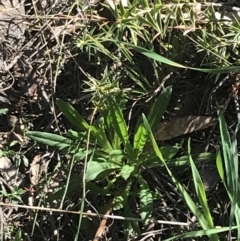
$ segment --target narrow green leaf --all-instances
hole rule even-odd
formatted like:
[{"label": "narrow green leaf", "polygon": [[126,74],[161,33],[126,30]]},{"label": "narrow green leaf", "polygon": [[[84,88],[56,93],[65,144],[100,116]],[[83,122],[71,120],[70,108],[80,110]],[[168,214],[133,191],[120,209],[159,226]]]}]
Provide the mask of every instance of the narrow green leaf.
[{"label": "narrow green leaf", "polygon": [[56,103],[58,107],[63,113],[68,120],[80,130],[82,131],[86,131],[89,129],[89,125],[80,114],[76,111],[74,107],[68,103],[60,99],[58,99],[57,98]]},{"label": "narrow green leaf", "polygon": [[86,181],[91,181],[96,179],[105,177],[111,172],[114,170],[116,170],[120,169],[120,166],[110,162],[108,162],[102,159],[98,158],[97,160],[90,160],[87,165],[86,177]]},{"label": "narrow green leaf", "polygon": [[143,118],[144,125],[147,131],[149,136],[150,136],[150,140],[153,146],[153,148],[156,154],[160,160],[164,165],[165,167],[166,165],[166,163],[163,157],[162,153],[158,147],[158,146],[154,137],[152,133],[152,131],[147,119],[144,114],[142,114],[142,118]]},{"label": "narrow green leaf", "polygon": [[[240,192],[239,187],[240,183],[238,173],[239,172],[238,167],[238,150],[237,137],[239,126],[239,122],[237,125],[231,141],[228,129],[222,111],[218,111],[219,119],[219,123],[221,139],[223,156],[225,170],[224,174],[219,173],[223,179],[225,173],[225,177],[224,182],[227,192],[232,203],[231,207],[229,223],[230,229],[234,223],[234,218],[235,216],[235,221],[239,226],[240,222],[240,216],[239,218],[240,213],[239,204]],[[237,239],[240,239],[240,229],[238,229],[237,235]],[[218,161],[220,168],[219,166],[220,172],[222,168],[220,165],[220,157]]]},{"label": "narrow green leaf", "polygon": [[168,86],[167,88],[163,89],[163,90],[156,101],[154,103],[150,111],[148,118],[149,123],[152,130],[154,132],[161,119],[164,113],[165,112],[170,100],[172,92],[172,86]]},{"label": "narrow green leaf", "polygon": [[[193,240],[193,238],[197,237],[208,236],[215,234],[221,233],[224,232],[228,232],[230,229],[230,227],[218,227],[220,228],[216,228],[205,230],[199,230],[186,233],[182,234],[163,240],[164,241],[181,240],[185,239],[190,240],[188,239]],[[240,228],[240,226],[236,226],[232,227],[232,230],[239,228]],[[202,238],[201,240],[206,240]]]},{"label": "narrow green leaf", "polygon": [[107,139],[105,132],[105,129],[104,132],[101,128],[97,129],[96,128],[96,127],[92,125],[90,126],[84,119],[75,109],[73,106],[63,100],[57,99],[56,102],[58,107],[63,113],[70,122],[77,127],[80,131],[87,132],[89,129],[90,127],[91,133],[90,137],[93,136],[94,141],[97,139],[99,145],[100,145],[107,150],[111,150],[112,148]]},{"label": "narrow green leaf", "polygon": [[153,197],[149,187],[147,183],[143,178],[141,175],[139,179],[140,189],[139,195],[140,201],[140,214],[141,218],[146,225],[150,220],[152,216],[153,208]]},{"label": "narrow green leaf", "polygon": [[231,141],[229,133],[227,127],[227,125],[223,116],[222,111],[220,111],[218,112],[219,118],[219,123],[221,138],[222,148],[224,164],[225,168],[226,184],[229,190],[228,190],[232,195],[233,193],[233,180],[232,175],[234,171],[233,168],[232,160],[233,158],[231,150]]},{"label": "narrow green leaf", "polygon": [[163,156],[167,163],[168,162],[177,154],[177,153],[181,147],[176,145],[174,146],[164,146],[160,148]]},{"label": "narrow green leaf", "polygon": [[[240,220],[239,216],[240,212],[239,205],[239,194],[240,192],[239,187],[240,183],[238,173],[238,155],[237,138],[238,128],[239,122],[234,133],[232,137],[232,141],[230,140],[230,136],[228,131],[226,122],[225,121],[221,110],[218,112],[219,116],[219,122],[221,138],[222,145],[222,149],[224,160],[225,174],[225,178],[226,182],[224,182],[227,192],[232,203],[231,208],[229,224],[230,228],[233,224],[234,218],[235,215],[235,220],[237,224],[240,224]],[[238,229],[238,239],[240,239],[240,229]]]},{"label": "narrow green leaf", "polygon": [[134,144],[133,144],[135,149],[142,150],[146,143],[148,139],[148,134],[146,130],[146,129],[143,124],[141,124],[137,126],[137,131],[135,132],[134,139]]},{"label": "narrow green leaf", "polygon": [[112,96],[108,96],[108,102],[109,106],[110,114],[112,118],[112,123],[114,127],[115,131],[121,140],[124,145],[125,148],[128,155],[131,156],[131,160],[134,160],[136,155],[129,141],[128,129],[123,115],[122,110],[117,102]]},{"label": "narrow green leaf", "polygon": [[127,146],[126,145],[128,141],[128,132],[126,123],[124,118],[123,115],[122,111],[115,99],[110,96],[108,99],[109,106],[110,112],[111,117],[112,115],[113,120],[113,124],[115,128],[115,130],[121,139],[125,146]]},{"label": "narrow green leaf", "polygon": [[114,127],[112,123],[113,121],[112,122],[112,117],[109,113],[109,110],[105,110],[103,111],[102,112],[103,118],[103,122],[102,120],[106,133],[106,134],[110,143],[111,143],[112,148],[115,149],[119,148],[120,143],[114,143],[117,142],[114,137],[116,136],[119,138],[116,139],[121,139],[117,136],[116,133]]},{"label": "narrow green leaf", "polygon": [[[180,166],[189,165],[189,156],[183,156],[181,157],[168,160],[166,156],[164,156],[164,151],[162,151],[162,147],[161,149],[164,159],[166,159],[166,162],[168,166]],[[199,163],[208,163],[215,160],[216,156],[215,154],[211,153],[201,153],[199,154],[192,154],[192,158],[194,159],[196,164]],[[164,165],[162,163],[157,156],[154,156],[150,158],[145,162],[148,167],[148,168],[161,167]]]},{"label": "narrow green leaf", "polygon": [[[95,140],[97,139],[99,145],[107,152],[111,151],[113,148],[109,141],[109,140],[106,134],[106,131],[110,132],[111,130],[111,128],[105,124],[104,119],[101,118],[97,124],[93,127],[91,126],[92,131],[90,137],[91,137],[90,139],[94,141],[95,138]],[[111,142],[112,144],[112,141]]]},{"label": "narrow green leaf", "polygon": [[[238,150],[237,137],[239,129],[239,119],[238,122],[234,132],[231,139],[232,141],[231,149],[232,157],[232,163],[229,165],[231,165],[232,179],[233,185],[232,183],[233,190],[232,197],[233,197],[230,215],[229,227],[230,226],[232,227],[234,223],[234,217],[235,215],[236,224],[239,225],[240,225],[240,220],[239,197],[240,199],[239,184],[240,184],[239,177],[238,172],[239,174],[239,167],[238,163],[239,161],[238,154]],[[240,240],[240,229],[238,229],[237,239]]]},{"label": "narrow green leaf", "polygon": [[[204,188],[204,184],[203,183],[199,173],[191,156],[190,145],[190,140],[189,138],[188,145],[188,152],[190,164],[192,172],[193,179],[196,193],[199,201],[201,205],[205,218],[207,222],[207,229],[214,228],[214,226],[211,214],[208,206],[206,193]],[[216,235],[212,235],[211,238],[211,240],[218,240],[218,236]]]},{"label": "narrow green leaf", "polygon": [[[129,18],[135,14],[138,10],[137,5],[139,4],[137,3],[131,3],[130,8],[128,9],[126,9],[126,11],[124,15],[125,18]],[[140,25],[139,27],[141,27]]]},{"label": "narrow green leaf", "polygon": [[113,209],[116,210],[122,209],[124,207],[128,206],[128,201],[130,194],[129,194],[132,183],[131,180],[127,182],[126,186],[122,189],[118,195],[116,195],[113,201],[114,201]]},{"label": "narrow green leaf", "polygon": [[[66,153],[74,153],[79,160],[83,159],[86,155],[86,151],[80,148],[78,148],[79,142],[59,135],[50,133],[34,131],[28,131],[26,134],[29,138],[43,144],[57,148],[62,151]],[[92,152],[89,149],[88,154]]]},{"label": "narrow green leaf", "polygon": [[[170,86],[169,86],[162,91],[158,98],[154,103],[150,111],[148,116],[148,120],[152,130],[153,131],[155,130],[163,115],[169,103],[171,96],[172,91],[172,87]],[[148,137],[146,129],[143,124],[138,125],[138,126],[134,136],[134,148],[139,149],[137,150],[142,150],[145,145],[147,141]]]},{"label": "narrow green leaf", "polygon": [[21,241],[22,239],[22,232],[21,228],[18,228],[17,232],[15,236],[14,241]]},{"label": "narrow green leaf", "polygon": [[195,68],[183,65],[170,60],[160,55],[148,50],[138,46],[135,46],[135,45],[123,42],[120,43],[124,45],[130,47],[136,51],[137,51],[150,58],[165,64],[176,67],[181,68],[195,70],[200,72],[209,73],[216,73],[214,74],[223,73],[228,73],[233,72],[240,73],[240,66],[228,67],[223,68],[219,69],[211,69]]},{"label": "narrow green leaf", "polygon": [[122,1],[119,1],[119,6],[121,14],[121,16],[123,16],[124,17],[127,12],[127,9],[123,6]]},{"label": "narrow green leaf", "polygon": [[67,137],[69,137],[71,139],[79,141],[83,140],[83,138],[86,138],[86,132],[79,132],[72,130],[68,130],[67,135],[66,133]]},{"label": "narrow green leaf", "polygon": [[34,140],[43,144],[59,148],[60,149],[64,148],[68,146],[74,145],[75,142],[72,140],[68,138],[55,134],[45,132],[33,131],[28,131],[26,134],[26,136]]},{"label": "narrow green leaf", "polygon": [[158,30],[158,28],[155,23],[156,22],[151,22],[151,19],[143,17],[144,16],[138,16],[138,19],[142,25],[146,24],[144,25],[149,25],[150,26],[156,30]]},{"label": "narrow green leaf", "polygon": [[150,8],[149,5],[149,1],[147,0],[140,0],[141,3],[144,9],[149,9]]},{"label": "narrow green leaf", "polygon": [[219,150],[216,157],[216,164],[219,175],[222,181],[224,182],[224,174],[223,163],[220,152]]},{"label": "narrow green leaf", "polygon": [[195,215],[203,229],[207,229],[208,225],[208,224],[204,216],[190,196],[187,192],[185,188],[181,185],[174,176],[171,171],[168,167],[165,160],[164,161],[163,156],[155,140],[148,122],[144,114],[143,113],[143,118],[144,124],[149,134],[152,145],[155,152],[159,159],[162,163],[166,169],[173,182],[178,189],[187,205],[194,215]]}]

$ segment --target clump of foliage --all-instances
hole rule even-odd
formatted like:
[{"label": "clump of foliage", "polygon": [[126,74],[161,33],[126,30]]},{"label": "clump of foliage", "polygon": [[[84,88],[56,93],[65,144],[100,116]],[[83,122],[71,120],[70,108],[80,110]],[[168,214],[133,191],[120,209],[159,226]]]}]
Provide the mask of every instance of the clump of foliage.
[{"label": "clump of foliage", "polygon": [[[124,219],[122,228],[126,239],[130,239],[136,235],[141,235],[143,226],[152,222],[155,216],[153,203],[161,198],[161,194],[153,190],[145,174],[146,170],[158,168],[168,177],[188,211],[196,218],[196,226],[189,224],[191,233],[182,228],[178,231],[169,231],[167,240],[207,236],[209,240],[221,240],[221,232],[229,232],[229,238],[233,233],[240,239],[239,218],[239,190],[237,138],[238,122],[234,134],[230,135],[222,111],[218,112],[221,148],[214,153],[205,152],[195,157],[191,151],[191,138],[187,142],[187,154],[177,155],[182,146],[180,142],[165,145],[157,144],[153,134],[164,115],[174,94],[175,80],[166,77],[174,73],[179,75],[190,72],[207,74],[213,76],[218,80],[221,74],[228,74],[232,72],[240,73],[238,40],[240,26],[237,18],[231,25],[216,19],[217,9],[211,4],[188,1],[178,1],[170,4],[160,0],[151,1],[141,0],[134,0],[126,6],[122,0],[118,4],[102,3],[95,7],[83,2],[78,6],[84,14],[100,21],[85,25],[75,43],[75,49],[93,65],[94,69],[82,71],[85,77],[83,91],[90,92],[92,97],[89,105],[93,111],[90,121],[66,101],[57,98],[56,105],[73,127],[63,135],[48,132],[28,131],[26,135],[36,141],[55,148],[72,157],[71,163],[66,185],[49,196],[49,200],[53,199],[57,193],[61,195],[61,208],[70,189],[78,190],[82,197],[80,209],[84,211],[87,201],[87,192],[95,199],[101,199],[94,208],[100,213],[107,213],[110,209],[132,219]],[[208,197],[196,163],[205,162],[210,157],[215,159],[217,168],[231,204],[231,209],[226,227],[218,228],[208,201]],[[195,197],[176,176],[171,167],[190,165]],[[74,178],[70,175],[77,162],[83,162],[82,174]],[[129,114],[131,106],[138,101],[147,108],[140,108],[134,118]],[[76,241],[80,231],[87,226],[81,213],[75,237]]]}]

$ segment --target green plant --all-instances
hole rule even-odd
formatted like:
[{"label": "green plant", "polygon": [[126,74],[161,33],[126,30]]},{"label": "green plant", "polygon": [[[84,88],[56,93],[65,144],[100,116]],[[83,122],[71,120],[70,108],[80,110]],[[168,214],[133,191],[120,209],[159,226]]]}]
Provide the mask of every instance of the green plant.
[{"label": "green plant", "polygon": [[5,114],[9,111],[8,110],[7,108],[2,108],[4,109],[0,109],[0,116]]},{"label": "green plant", "polygon": [[[95,181],[99,179],[106,179],[108,183],[104,190],[103,194],[107,192],[114,193],[111,203],[113,203],[113,208],[117,210],[124,207],[125,211],[130,215],[130,210],[127,204],[132,183],[137,181],[139,184],[139,190],[136,192],[140,199],[140,215],[146,223],[151,218],[153,195],[141,174],[143,170],[143,164],[148,160],[149,156],[144,152],[144,148],[147,142],[148,138],[146,130],[141,120],[139,120],[132,138],[128,130],[123,114],[124,105],[125,101],[123,97],[123,93],[117,93],[109,92],[109,94],[103,93],[105,99],[100,110],[101,116],[99,120],[90,125],[86,122],[72,106],[61,100],[57,100],[57,105],[71,123],[77,127],[79,131],[69,131],[66,138],[55,134],[39,132],[27,132],[26,135],[37,141],[41,142],[47,145],[53,146],[67,153],[75,153],[78,160],[84,159],[88,155],[88,160],[86,168],[85,179],[84,181],[88,182]],[[152,130],[155,130],[166,108],[171,96],[171,87],[167,87],[160,95],[153,105],[148,117]],[[90,137],[88,141],[85,134],[89,132]],[[120,188],[117,193],[112,191],[118,187]],[[87,144],[89,146],[87,151],[83,146]],[[176,153],[178,149],[173,150]],[[168,151],[171,151],[168,147]]]},{"label": "green plant", "polygon": [[11,193],[10,193],[5,190],[1,190],[0,192],[3,196],[4,197],[8,199],[10,203],[17,204],[18,204],[19,200],[21,203],[22,199],[22,196],[25,192],[26,194],[26,191],[20,188],[14,188]]},{"label": "green plant", "polygon": [[[231,229],[234,223],[234,218],[237,225],[240,226],[240,215],[239,217],[240,211],[239,201],[240,189],[239,191],[240,185],[239,172],[238,155],[237,136],[239,129],[240,124],[238,120],[235,131],[231,137],[230,135],[222,111],[219,111],[219,124],[221,137],[223,160],[219,152],[217,159],[217,165],[219,174],[223,182],[228,195],[231,202],[231,209],[229,223],[230,229],[229,234],[229,238],[231,238]],[[240,229],[239,227],[237,235],[238,239],[240,239]]]},{"label": "green plant", "polygon": [[[134,216],[130,204],[131,198],[139,200],[139,215],[146,224],[152,217],[153,201],[156,196],[150,189],[149,185],[142,172],[149,168],[160,167],[165,169],[180,193],[184,202],[197,219],[202,229],[177,236],[167,240],[182,238],[191,238],[206,235],[212,240],[219,240],[218,233],[240,228],[233,224],[233,213],[239,226],[237,204],[238,192],[236,186],[238,177],[236,173],[232,174],[237,167],[236,160],[236,146],[234,150],[235,156],[230,153],[233,143],[228,142],[228,151],[224,151],[224,161],[234,159],[235,166],[227,167],[228,173],[226,178],[223,173],[223,162],[219,154],[217,157],[218,169],[228,191],[230,198],[233,203],[232,208],[230,227],[216,229],[202,181],[195,164],[210,158],[214,159],[216,154],[204,153],[197,155],[192,155],[189,140],[188,147],[188,155],[174,159],[175,154],[180,150],[180,144],[158,147],[152,133],[156,129],[156,125],[161,119],[169,101],[172,91],[171,87],[165,88],[153,105],[147,116],[139,117],[134,131],[126,122],[125,114],[127,100],[132,98],[134,93],[139,98],[151,92],[154,84],[162,85],[162,76],[177,69],[190,70],[220,75],[221,73],[240,72],[240,67],[236,65],[238,58],[230,53],[234,51],[238,51],[237,46],[239,23],[237,22],[230,27],[222,26],[221,22],[211,18],[209,12],[213,17],[215,13],[215,8],[210,8],[201,13],[206,17],[207,25],[197,19],[198,11],[195,2],[187,1],[177,1],[171,4],[167,4],[162,1],[142,1],[134,0],[126,7],[121,3],[117,5],[102,4],[103,8],[109,10],[113,19],[85,28],[76,43],[76,47],[88,56],[88,60],[93,66],[98,65],[104,78],[99,81],[99,74],[94,71],[83,74],[88,77],[86,83],[88,89],[83,90],[93,92],[92,102],[94,109],[90,123],[79,114],[70,104],[58,99],[57,106],[76,129],[70,130],[63,136],[55,134],[31,131],[26,135],[37,141],[56,148],[72,156],[69,175],[66,186],[51,195],[48,200],[58,197],[62,197],[61,208],[68,191],[82,187],[82,203],[81,210],[83,210],[86,198],[86,190],[105,198],[105,202],[100,207],[96,207],[98,212],[105,212],[107,208],[117,210],[122,209],[125,216]],[[192,198],[185,188],[176,178],[169,167],[188,164],[191,168],[194,184],[196,199]],[[137,222],[124,221],[125,235],[129,237],[132,231],[141,232]],[[85,162],[81,176],[71,178],[71,172],[75,163],[81,160]],[[206,68],[193,67],[201,64],[188,58],[192,56],[191,50],[202,52],[196,56]],[[145,67],[146,75],[139,66],[139,62],[144,61],[147,57],[152,71]],[[155,152],[149,151],[145,148],[149,141],[149,136]],[[83,11],[87,14],[97,14],[85,6]],[[128,95],[126,86],[136,84]],[[124,74],[129,78],[125,82],[121,81]],[[80,216],[79,228],[81,224],[82,215]],[[178,27],[182,27],[183,31],[178,31]],[[195,47],[187,49],[193,43]],[[115,63],[121,63],[116,68]],[[204,55],[208,56],[202,61]],[[230,139],[226,134],[225,138]]]},{"label": "green plant", "polygon": [[21,241],[22,239],[22,232],[21,228],[19,228],[16,233],[15,238],[14,236],[14,241]]},{"label": "green plant", "polygon": [[[107,203],[99,209],[110,207],[116,210],[123,209],[124,214],[129,217],[135,216],[131,211],[128,201],[130,197],[138,197],[140,202],[140,209],[139,214],[144,222],[148,223],[152,217],[154,194],[150,189],[147,182],[142,175],[143,169],[158,166],[165,167],[169,175],[180,192],[184,201],[196,217],[205,232],[201,232],[197,235],[208,235],[211,240],[218,240],[217,232],[221,232],[226,229],[211,232],[206,230],[214,230],[214,226],[210,211],[208,207],[206,195],[201,179],[190,154],[190,141],[189,144],[189,155],[190,165],[192,169],[197,197],[201,204],[201,208],[197,206],[185,189],[177,180],[169,168],[172,159],[179,149],[179,147],[175,146],[158,147],[152,133],[156,128],[158,123],[161,119],[171,97],[172,88],[167,86],[162,92],[154,103],[149,113],[147,118],[144,116],[139,118],[133,136],[129,133],[123,113],[125,100],[123,92],[101,92],[103,102],[99,110],[100,114],[100,118],[89,125],[80,114],[69,104],[61,100],[57,99],[57,105],[71,123],[77,127],[78,131],[68,131],[66,138],[55,134],[31,131],[26,134],[33,139],[47,145],[53,146],[67,153],[72,153],[77,161],[86,158],[86,171],[83,175],[82,187],[86,185],[87,190],[93,193],[97,193],[107,197]],[[137,223],[132,221],[125,221],[125,235],[129,236],[133,230],[136,232],[141,232]],[[155,154],[144,149],[149,139],[149,135]],[[98,180],[105,180],[106,186],[102,187],[97,184]],[[138,184],[138,189],[133,192],[132,187]],[[69,181],[64,189],[68,189]],[[85,144],[89,147],[84,148]],[[177,166],[178,158],[175,163]]]},{"label": "green plant", "polygon": [[[142,175],[145,165],[148,167],[160,166],[165,167],[174,183],[181,193],[184,201],[197,218],[203,230],[214,229],[214,224],[208,206],[206,196],[202,182],[198,172],[190,155],[190,143],[189,146],[189,158],[194,180],[196,193],[199,201],[202,206],[202,210],[197,206],[181,184],[176,179],[167,165],[171,165],[171,160],[180,148],[175,146],[157,148],[154,140],[151,136],[151,141],[154,146],[155,154],[153,155],[144,149],[148,140],[148,135],[155,130],[165,111],[171,96],[172,88],[170,87],[165,88],[154,103],[146,119],[141,117],[137,121],[136,128],[133,132],[128,130],[124,115],[126,100],[125,92],[119,88],[119,80],[109,81],[112,72],[106,67],[101,82],[90,75],[87,84],[90,88],[87,90],[93,92],[92,102],[95,107],[90,125],[70,104],[58,99],[56,103],[58,107],[69,121],[77,128],[77,131],[69,130],[66,136],[60,136],[56,134],[30,131],[26,133],[32,139],[50,146],[55,147],[64,152],[73,155],[73,160],[72,164],[77,160],[85,160],[85,167],[83,171],[82,182],[84,189],[88,187],[93,193],[95,188],[104,195],[111,196],[110,200],[104,205],[105,209],[109,206],[116,210],[123,208],[125,213],[129,216],[134,216],[131,212],[131,208],[127,205],[133,184],[137,184],[139,188],[134,192],[140,201],[140,209],[139,214],[145,223],[149,222],[152,216],[153,194]],[[234,70],[239,72],[239,67],[227,67],[219,69],[207,69],[188,67],[181,65],[151,51],[128,43],[121,43],[121,49],[131,48],[156,61],[179,68],[187,68],[208,73],[228,73]],[[125,233],[129,235],[133,227],[135,231],[139,232],[137,226],[131,222],[126,221],[125,228]],[[105,187],[96,186],[96,181],[103,179],[106,183]],[[218,240],[216,233],[208,236],[213,240]],[[70,181],[69,177],[64,193],[65,198]],[[95,113],[99,112],[99,118],[93,122]],[[94,186],[87,185],[93,181],[95,182]]]}]

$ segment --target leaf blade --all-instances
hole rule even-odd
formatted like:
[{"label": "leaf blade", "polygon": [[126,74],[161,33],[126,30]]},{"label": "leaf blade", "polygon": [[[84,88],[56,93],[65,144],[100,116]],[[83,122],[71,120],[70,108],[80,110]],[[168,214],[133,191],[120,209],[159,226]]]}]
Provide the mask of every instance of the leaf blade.
[{"label": "leaf blade", "polygon": [[66,102],[60,99],[56,99],[56,103],[58,107],[63,113],[68,120],[75,126],[80,130],[82,131],[86,131],[89,129],[89,125],[84,119],[76,110],[73,106]]},{"label": "leaf blade", "polygon": [[149,187],[146,181],[141,177],[139,178],[140,188],[139,196],[140,200],[140,215],[144,223],[147,224],[150,220],[152,216],[153,208],[153,197]]}]

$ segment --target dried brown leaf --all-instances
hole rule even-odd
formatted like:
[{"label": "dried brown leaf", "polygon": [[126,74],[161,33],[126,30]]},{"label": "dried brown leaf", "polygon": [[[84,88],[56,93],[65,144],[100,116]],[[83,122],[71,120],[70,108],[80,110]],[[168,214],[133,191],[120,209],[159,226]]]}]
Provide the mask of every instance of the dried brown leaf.
[{"label": "dried brown leaf", "polygon": [[182,117],[175,117],[168,121],[163,121],[159,123],[157,130],[154,135],[157,141],[163,141],[172,139],[179,136],[199,130],[207,128],[213,124],[214,119],[213,117],[199,116],[184,116]]},{"label": "dried brown leaf", "polygon": [[23,185],[24,180],[16,168],[15,165],[13,165],[9,158],[5,157],[0,157],[0,172],[3,177],[3,178],[8,185],[11,191],[12,189],[13,191],[14,187],[18,187]]},{"label": "dried brown leaf", "polygon": [[40,176],[40,163],[41,157],[40,155],[36,155],[33,160],[31,164],[30,173],[30,177],[31,187],[32,187],[38,184]]}]

